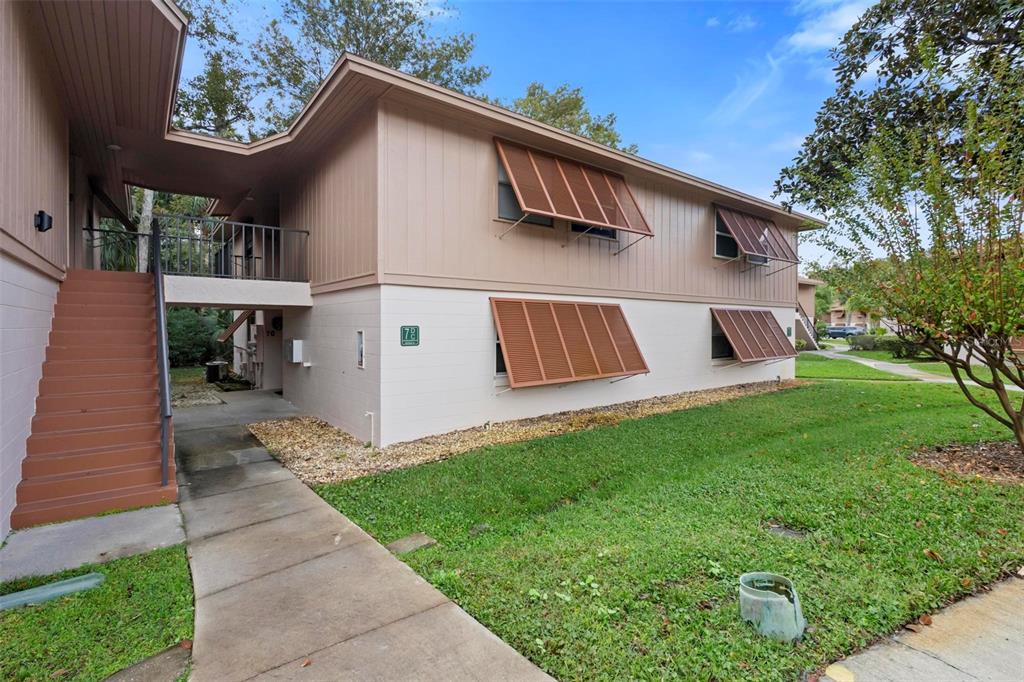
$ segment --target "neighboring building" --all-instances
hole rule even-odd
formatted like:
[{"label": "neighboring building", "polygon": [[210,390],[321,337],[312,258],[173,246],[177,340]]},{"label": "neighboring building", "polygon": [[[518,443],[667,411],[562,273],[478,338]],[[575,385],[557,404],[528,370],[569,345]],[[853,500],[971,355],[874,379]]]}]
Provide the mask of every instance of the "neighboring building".
[{"label": "neighboring building", "polygon": [[825,282],[819,280],[800,276],[797,282],[798,290],[796,311],[797,325],[797,339],[804,340],[809,349],[818,349],[816,325],[816,290],[818,286],[824,286]]},{"label": "neighboring building", "polygon": [[[360,59],[344,57],[288,131],[248,145],[194,134],[169,127],[185,34],[185,15],[167,1],[0,3],[0,66],[4,90],[3,203],[0,211],[4,424],[0,529],[41,522],[174,498],[173,462],[163,465],[169,423],[163,411],[159,294],[167,305],[214,306],[238,311],[235,363],[263,387],[277,389],[300,408],[379,446],[479,424],[713,387],[794,377],[797,233],[821,224],[773,204],[607,147]],[[137,238],[159,252],[164,277],[107,271],[111,249],[139,250],[129,219],[126,183],[171,192],[215,197],[217,219],[159,217],[160,242]],[[101,215],[121,220],[126,232],[98,231]]]},{"label": "neighboring building", "polygon": [[867,330],[873,329],[881,324],[881,320],[871,316],[870,312],[862,310],[853,310],[849,309],[843,304],[837,301],[832,304],[829,310],[829,326],[836,326],[844,325],[851,326],[859,326],[863,327]]}]

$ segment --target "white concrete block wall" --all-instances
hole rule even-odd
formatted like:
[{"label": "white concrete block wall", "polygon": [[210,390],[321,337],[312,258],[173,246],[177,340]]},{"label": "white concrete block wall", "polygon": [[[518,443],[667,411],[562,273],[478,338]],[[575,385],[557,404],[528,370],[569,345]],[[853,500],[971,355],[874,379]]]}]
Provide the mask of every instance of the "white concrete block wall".
[{"label": "white concrete block wall", "polygon": [[[380,352],[380,287],[363,287],[356,289],[315,295],[310,309],[285,309],[284,314],[283,341],[286,348],[288,339],[303,340],[304,360],[309,366],[291,363],[287,357],[282,365],[283,395],[306,413],[318,416],[365,441],[379,442],[381,361]],[[364,331],[365,368],[358,368],[356,361],[356,330]]]},{"label": "white concrete block wall", "polygon": [[5,255],[0,253],[0,407],[0,532],[0,541],[10,530],[10,516],[16,501],[16,488],[21,479],[21,464],[26,452],[26,442],[30,432],[42,370],[59,282]]},{"label": "white concrete block wall", "polygon": [[[710,304],[526,294],[386,285],[380,288],[380,410],[377,443],[384,445],[477,425],[708,388],[793,377],[795,364],[792,360],[743,366],[710,359],[711,319]],[[509,390],[504,379],[495,376],[495,333],[489,301],[490,296],[620,303],[652,373],[619,380],[600,380]],[[400,346],[400,326],[420,325],[421,341],[418,347]],[[794,327],[792,305],[772,309],[783,330]],[[336,400],[345,400],[343,393],[335,392]]]}]

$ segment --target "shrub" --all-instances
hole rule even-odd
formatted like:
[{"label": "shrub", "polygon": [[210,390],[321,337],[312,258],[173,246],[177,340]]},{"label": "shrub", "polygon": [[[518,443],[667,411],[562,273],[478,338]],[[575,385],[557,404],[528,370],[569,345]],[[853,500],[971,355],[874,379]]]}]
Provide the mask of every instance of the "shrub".
[{"label": "shrub", "polygon": [[215,340],[224,327],[219,323],[217,311],[186,308],[168,308],[167,315],[168,349],[169,360],[172,367],[193,366],[227,355],[230,350],[230,343],[221,344]]},{"label": "shrub", "polygon": [[878,344],[878,339],[874,336],[866,334],[861,335],[851,336],[847,337],[848,344],[855,350],[875,350]]},{"label": "shrub", "polygon": [[877,336],[885,336],[887,332],[886,328],[880,325],[870,330],[870,334]]},{"label": "shrub", "polygon": [[795,347],[798,352],[803,351],[807,348],[807,342],[803,339],[797,339],[795,342]]}]

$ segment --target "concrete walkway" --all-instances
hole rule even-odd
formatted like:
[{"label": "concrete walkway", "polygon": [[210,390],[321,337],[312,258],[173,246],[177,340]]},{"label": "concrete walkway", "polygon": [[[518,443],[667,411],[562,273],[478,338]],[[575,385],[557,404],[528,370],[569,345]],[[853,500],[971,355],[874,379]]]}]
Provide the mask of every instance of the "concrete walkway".
[{"label": "concrete walkway", "polygon": [[904,631],[829,667],[823,680],[829,682],[973,682],[981,680],[996,682],[1018,682],[1024,679],[1024,579],[1010,578],[995,586],[991,591],[968,598],[932,615],[932,626],[923,626],[920,632]]},{"label": "concrete walkway", "polygon": [[47,575],[88,564],[101,563],[183,543],[185,538],[177,505],[172,504],[33,527],[12,532],[0,551],[0,582],[33,575]]},{"label": "concrete walkway", "polygon": [[551,679],[472,618],[279,465],[240,424],[294,413],[294,408],[274,395],[249,396],[246,408],[231,405],[177,410],[174,419],[183,512],[196,598],[192,680],[300,679],[307,680],[542,680]]},{"label": "concrete walkway", "polygon": [[[900,363],[872,360],[851,354],[848,347],[839,346],[840,350],[804,351],[811,353],[835,359],[841,359],[853,361],[876,369],[926,382],[957,385],[956,380],[950,377],[916,369],[904,363]],[[1018,387],[1008,384],[1007,389],[1011,391],[1020,391]]]}]

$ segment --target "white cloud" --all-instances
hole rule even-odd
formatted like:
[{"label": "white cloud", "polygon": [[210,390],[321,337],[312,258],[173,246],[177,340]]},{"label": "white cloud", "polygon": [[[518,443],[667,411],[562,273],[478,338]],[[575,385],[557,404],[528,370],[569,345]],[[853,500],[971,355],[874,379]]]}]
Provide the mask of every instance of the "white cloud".
[{"label": "white cloud", "polygon": [[742,32],[754,29],[759,26],[759,22],[750,15],[748,14],[742,14],[737,16],[730,21],[728,26],[730,31],[735,32]]},{"label": "white cloud", "polygon": [[735,88],[721,101],[712,114],[712,118],[721,123],[729,124],[735,122],[755,103],[767,92],[773,90],[780,84],[783,75],[782,62],[767,53],[763,62],[755,64],[751,72],[737,77]]},{"label": "white cloud", "polygon": [[828,7],[823,13],[820,6],[816,7],[817,11],[811,11],[801,24],[798,30],[786,39],[787,46],[799,52],[815,52],[829,50],[839,44],[840,40],[866,9],[874,3],[869,0],[853,0]]},{"label": "white cloud", "polygon": [[844,34],[871,4],[873,0],[798,0],[792,7],[793,13],[800,17],[796,31],[783,37],[763,59],[752,63],[746,72],[737,76],[735,87],[721,101],[711,116],[727,125],[735,122],[763,97],[772,93],[782,84],[787,69],[795,63],[800,65],[805,73],[821,78],[831,79],[831,65],[826,56],[827,51],[838,45]]},{"label": "white cloud", "polygon": [[706,27],[710,28],[714,28],[720,26],[720,21],[718,17],[714,16],[708,18],[706,22]]}]

